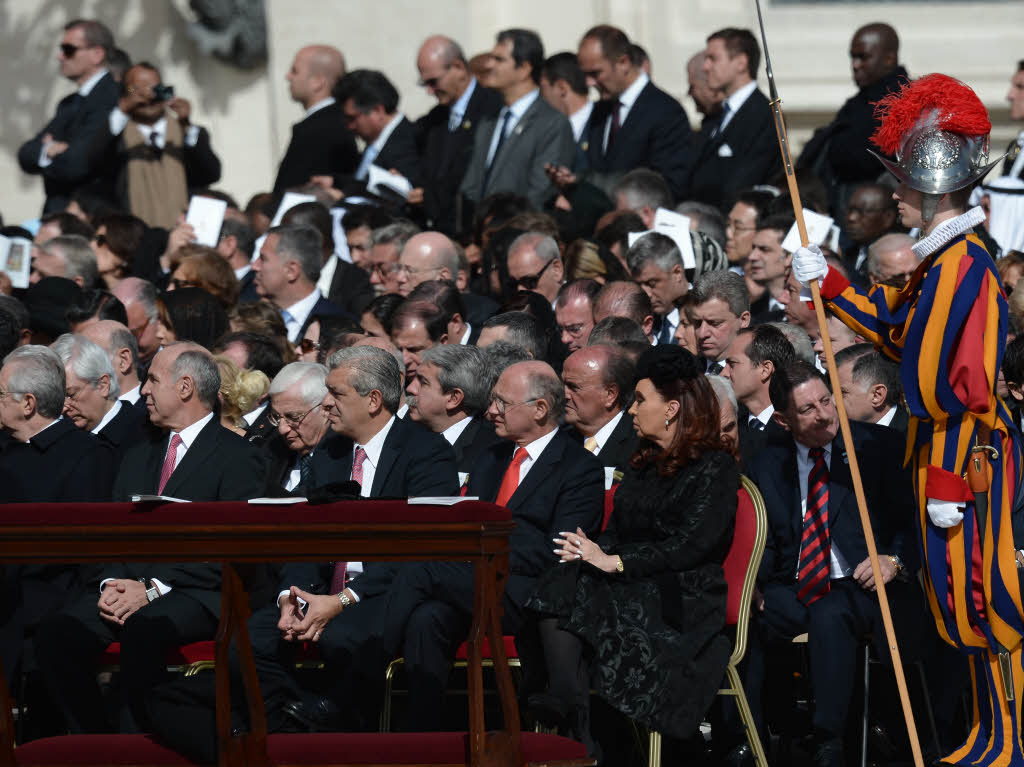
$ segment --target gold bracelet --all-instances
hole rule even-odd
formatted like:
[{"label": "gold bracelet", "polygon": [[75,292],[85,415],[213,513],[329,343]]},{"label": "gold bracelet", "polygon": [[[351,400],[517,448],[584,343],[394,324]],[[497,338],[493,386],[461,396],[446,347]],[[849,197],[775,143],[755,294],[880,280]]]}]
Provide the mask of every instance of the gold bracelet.
[{"label": "gold bracelet", "polygon": [[619,574],[624,572],[624,564],[621,556],[617,556],[616,570]]}]

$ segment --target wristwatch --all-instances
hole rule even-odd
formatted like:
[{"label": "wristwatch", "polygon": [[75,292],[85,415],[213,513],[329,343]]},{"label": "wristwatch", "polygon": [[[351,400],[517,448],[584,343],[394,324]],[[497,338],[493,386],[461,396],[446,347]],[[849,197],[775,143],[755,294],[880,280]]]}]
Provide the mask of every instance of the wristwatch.
[{"label": "wristwatch", "polygon": [[342,605],[343,609],[348,607],[353,604],[353,600],[343,591],[338,594],[338,598]]},{"label": "wristwatch", "polygon": [[151,583],[146,589],[146,594],[148,602],[152,602],[161,596],[161,595],[157,587]]},{"label": "wristwatch", "polygon": [[891,561],[895,568],[895,576],[900,576],[904,570],[904,566],[901,559],[895,555],[888,555]]}]

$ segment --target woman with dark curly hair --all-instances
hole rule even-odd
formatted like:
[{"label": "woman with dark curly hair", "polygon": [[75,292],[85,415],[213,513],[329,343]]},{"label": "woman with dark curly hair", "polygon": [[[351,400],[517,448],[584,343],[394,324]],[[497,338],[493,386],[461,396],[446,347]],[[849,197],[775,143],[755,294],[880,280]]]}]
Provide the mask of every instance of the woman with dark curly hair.
[{"label": "woman with dark curly hair", "polygon": [[694,735],[721,682],[732,647],[725,632],[727,588],[722,565],[733,536],[739,481],[738,464],[721,434],[718,401],[695,356],[678,346],[654,346],[639,358],[634,405],[629,409],[641,440],[615,496],[610,525],[595,541],[580,530],[560,532],[554,546],[561,564],[545,576],[527,606],[539,614],[538,631],[548,671],[548,692],[530,697],[530,706],[539,717],[563,725],[569,733],[593,748],[588,726],[588,690],[592,687],[613,706],[643,724],[680,740]]}]

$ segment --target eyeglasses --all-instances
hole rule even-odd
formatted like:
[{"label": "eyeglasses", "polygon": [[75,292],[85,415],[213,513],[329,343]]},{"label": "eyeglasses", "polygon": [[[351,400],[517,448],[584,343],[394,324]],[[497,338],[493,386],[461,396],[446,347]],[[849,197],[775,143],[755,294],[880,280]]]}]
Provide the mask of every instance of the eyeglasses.
[{"label": "eyeglasses", "polygon": [[495,407],[498,414],[502,416],[506,415],[507,411],[523,405],[530,404],[537,401],[537,398],[530,399],[525,401],[513,403],[508,402],[496,395],[492,395],[490,401]]},{"label": "eyeglasses", "polygon": [[0,401],[8,396],[15,396],[21,393],[18,392],[9,391],[0,390]]},{"label": "eyeglasses", "polygon": [[[418,80],[419,87],[436,88],[440,80],[444,76],[443,74],[430,78],[422,78]],[[444,73],[447,73],[451,68],[451,64],[445,66]]]},{"label": "eyeglasses", "polygon": [[381,262],[370,264],[369,266],[371,273],[375,272],[382,278],[386,278],[392,274],[397,273],[401,268],[397,262]]},{"label": "eyeglasses", "polygon": [[573,337],[577,337],[582,334],[585,326],[582,322],[577,324],[567,325],[556,325],[556,328],[559,334],[565,333]]},{"label": "eyeglasses", "polygon": [[518,278],[510,277],[508,281],[509,286],[513,292],[520,287],[525,290],[530,291],[536,290],[540,280],[543,275],[556,259],[552,257],[536,275],[525,275]]},{"label": "eyeglasses", "polygon": [[61,43],[58,47],[63,56],[68,59],[74,57],[78,50],[79,50],[93,46],[78,46],[67,43]]},{"label": "eyeglasses", "polygon": [[395,268],[394,271],[408,273],[410,276],[426,272],[439,271],[439,268],[427,268],[417,269],[404,264],[395,264]]},{"label": "eyeglasses", "polygon": [[286,422],[289,427],[296,429],[300,426],[303,420],[312,412],[322,406],[319,404],[300,415],[292,414],[279,414],[268,408],[268,420],[273,427],[277,428],[282,421]]},{"label": "eyeglasses", "polygon": [[73,401],[77,399],[85,389],[85,386],[81,386],[76,389],[67,389],[65,393],[65,401]]},{"label": "eyeglasses", "polygon": [[302,353],[308,354],[320,348],[320,343],[309,338],[303,338],[298,342],[298,347]]}]

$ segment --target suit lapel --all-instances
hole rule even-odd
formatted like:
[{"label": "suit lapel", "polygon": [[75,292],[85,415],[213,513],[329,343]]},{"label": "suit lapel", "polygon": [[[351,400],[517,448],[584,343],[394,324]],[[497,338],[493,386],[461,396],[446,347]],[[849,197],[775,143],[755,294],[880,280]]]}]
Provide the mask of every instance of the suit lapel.
[{"label": "suit lapel", "polygon": [[404,427],[401,420],[396,417],[391,429],[385,439],[377,465],[375,469],[373,483],[371,489],[370,497],[379,497],[382,493],[382,488],[400,453],[398,447],[404,440]]},{"label": "suit lapel", "polygon": [[218,431],[223,428],[215,415],[211,420],[199,433],[169,478],[162,494],[173,497],[178,489],[184,485],[189,476],[198,468],[204,465],[215,451],[219,442]]},{"label": "suit lapel", "polygon": [[501,172],[503,166],[515,147],[521,140],[522,134],[528,130],[530,123],[535,117],[537,111],[541,108],[540,103],[542,99],[538,93],[538,96],[511,130],[494,158],[488,179],[495,179]]},{"label": "suit lapel", "polygon": [[526,477],[522,480],[509,500],[509,507],[512,511],[522,506],[542,482],[550,475],[554,473],[564,454],[567,437],[562,433],[557,433],[531,467]]},{"label": "suit lapel", "polygon": [[831,457],[829,469],[829,527],[834,528],[845,506],[851,501],[855,501],[855,496],[852,490],[852,478],[848,464],[847,451],[840,433],[833,442],[831,448]]},{"label": "suit lapel", "polygon": [[780,497],[787,502],[786,506],[793,510],[789,517],[793,534],[799,551],[799,542],[802,532],[803,521],[801,510],[803,501],[801,497],[796,443],[790,440],[787,451],[779,471],[775,476]]}]

